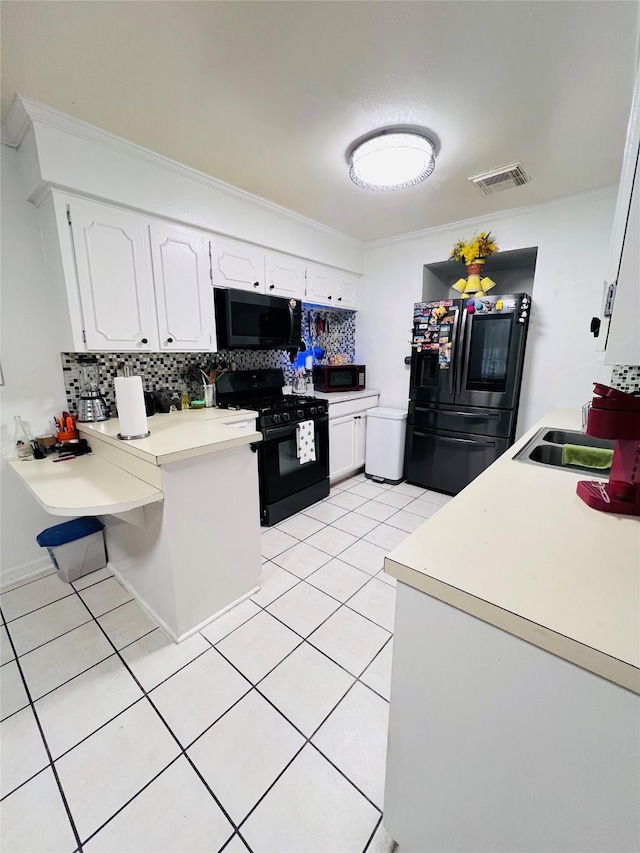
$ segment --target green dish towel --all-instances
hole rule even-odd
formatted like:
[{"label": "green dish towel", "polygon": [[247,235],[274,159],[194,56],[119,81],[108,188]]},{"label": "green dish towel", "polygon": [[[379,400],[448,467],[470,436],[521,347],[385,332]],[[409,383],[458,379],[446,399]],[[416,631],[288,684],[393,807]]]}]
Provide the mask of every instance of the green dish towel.
[{"label": "green dish towel", "polygon": [[613,450],[601,448],[567,444],[563,446],[562,455],[562,465],[574,465],[588,468],[601,469],[610,469],[613,457]]}]

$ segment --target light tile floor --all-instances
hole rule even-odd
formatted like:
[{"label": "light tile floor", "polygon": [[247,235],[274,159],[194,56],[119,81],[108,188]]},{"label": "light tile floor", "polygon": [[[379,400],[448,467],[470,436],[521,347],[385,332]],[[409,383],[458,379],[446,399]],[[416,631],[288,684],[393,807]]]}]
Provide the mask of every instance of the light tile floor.
[{"label": "light tile floor", "polygon": [[382,812],[396,581],[382,573],[384,556],[445,503],[447,497],[405,484],[393,487],[371,483],[361,474],[335,485],[328,498],[261,534],[263,565],[260,591],[180,645],[171,643],[106,569],[67,586],[51,575],[6,591],[0,598],[2,612],[0,686],[1,809],[0,846],[4,852],[117,853],[146,851],[292,853],[388,853],[394,846],[383,825]]}]

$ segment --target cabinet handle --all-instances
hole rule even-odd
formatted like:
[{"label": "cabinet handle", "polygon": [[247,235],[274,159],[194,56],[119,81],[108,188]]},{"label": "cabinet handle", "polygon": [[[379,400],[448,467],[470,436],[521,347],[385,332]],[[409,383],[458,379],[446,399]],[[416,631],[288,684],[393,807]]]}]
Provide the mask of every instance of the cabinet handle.
[{"label": "cabinet handle", "polygon": [[269,286],[270,291],[271,290],[275,289],[275,284],[274,286],[273,284]]},{"label": "cabinet handle", "polygon": [[255,281],[253,285],[254,287],[255,288],[256,288],[260,286],[260,284],[257,280],[256,283]]},{"label": "cabinet handle", "polygon": [[174,339],[170,337],[171,338],[168,338],[166,342],[169,343],[173,343]]},{"label": "cabinet handle", "polygon": [[342,297],[340,297],[339,296],[338,301],[342,301]]},{"label": "cabinet handle", "polygon": [[330,294],[328,297],[328,300],[331,300],[332,298],[332,297]]},{"label": "cabinet handle", "polygon": [[141,341],[142,344],[146,344],[148,343],[148,339],[146,338],[142,338]]}]

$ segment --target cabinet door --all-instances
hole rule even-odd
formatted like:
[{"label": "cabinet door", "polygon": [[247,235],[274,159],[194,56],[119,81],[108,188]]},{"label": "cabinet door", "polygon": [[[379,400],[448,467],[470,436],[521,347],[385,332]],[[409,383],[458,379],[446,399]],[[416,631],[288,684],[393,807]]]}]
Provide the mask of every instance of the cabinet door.
[{"label": "cabinet door", "polygon": [[329,421],[329,445],[330,467],[330,477],[335,478],[347,473],[356,467],[355,455],[356,439],[355,441],[356,423],[353,415],[344,417]]},{"label": "cabinet door", "polygon": [[87,349],[109,351],[131,350],[150,351],[157,350],[157,332],[150,258],[145,219],[132,213],[96,203],[74,199],[69,205]]},{"label": "cabinet door", "polygon": [[357,468],[365,465],[366,453],[366,430],[367,416],[365,412],[354,416],[355,426],[354,432],[355,450],[355,459],[354,463]]},{"label": "cabinet door", "polygon": [[160,222],[151,222],[150,233],[160,349],[170,351],[215,351],[215,327],[212,286],[210,275],[209,237],[201,232],[181,228]]},{"label": "cabinet door", "polygon": [[225,287],[253,291],[261,293],[265,292],[264,276],[265,260],[265,251],[256,247],[237,241],[219,238],[212,241],[212,265],[213,283],[215,287]]},{"label": "cabinet door", "polygon": [[305,299],[305,278],[306,266],[305,262],[296,258],[268,251],[265,256],[265,271],[266,287],[265,292],[270,295],[301,300]]},{"label": "cabinet door", "polygon": [[357,276],[339,272],[335,288],[335,297],[333,301],[337,307],[347,309],[356,310],[357,306],[357,296],[358,280]]},{"label": "cabinet door", "polygon": [[605,364],[640,365],[640,285],[638,279],[638,271],[640,262],[640,146],[636,158],[636,168],[628,214],[626,231],[621,253],[613,311],[611,316],[606,347]]},{"label": "cabinet door", "polygon": [[[610,336],[610,330],[613,323],[609,295],[610,287],[617,283],[619,291],[622,276],[622,264],[625,253],[637,251],[638,241],[637,232],[630,229],[630,220],[633,210],[633,200],[634,190],[636,195],[635,202],[637,207],[637,199],[640,163],[640,63],[636,72],[634,95],[627,130],[622,167],[612,228],[600,316],[600,323],[598,335],[596,339],[596,350],[601,351],[606,349],[605,364],[616,364],[615,358],[627,357],[617,351],[619,335]],[[618,291],[615,295],[613,314],[617,312],[616,303],[620,306]],[[638,321],[638,300],[631,300],[635,302],[634,317]],[[635,271],[635,281],[629,282],[637,292],[637,270]],[[629,317],[624,318],[619,314],[617,320],[626,325]],[[639,362],[631,360],[617,363],[636,364]],[[620,308],[621,313],[627,309]]]},{"label": "cabinet door", "polygon": [[327,267],[322,267],[317,265],[309,264],[307,268],[306,295],[306,301],[318,304],[331,305],[335,302],[334,296],[336,289],[337,276],[335,270]]}]

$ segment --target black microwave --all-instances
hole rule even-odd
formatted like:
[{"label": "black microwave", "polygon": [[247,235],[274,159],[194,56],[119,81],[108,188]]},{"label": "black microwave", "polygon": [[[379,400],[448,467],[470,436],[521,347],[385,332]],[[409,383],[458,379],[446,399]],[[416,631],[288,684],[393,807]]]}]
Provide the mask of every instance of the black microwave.
[{"label": "black microwave", "polygon": [[301,340],[302,310],[301,301],[235,289],[214,288],[214,299],[218,349],[298,349]]}]

